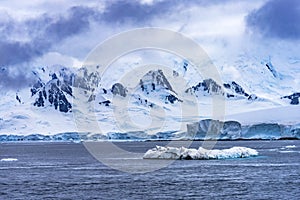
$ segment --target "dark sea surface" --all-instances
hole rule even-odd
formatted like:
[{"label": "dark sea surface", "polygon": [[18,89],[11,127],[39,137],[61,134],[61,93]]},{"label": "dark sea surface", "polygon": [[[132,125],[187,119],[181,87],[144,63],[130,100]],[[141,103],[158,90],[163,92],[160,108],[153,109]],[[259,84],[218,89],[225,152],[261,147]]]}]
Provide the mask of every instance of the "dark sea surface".
[{"label": "dark sea surface", "polygon": [[[226,141],[218,142],[214,148],[229,148],[235,146],[243,146],[255,149],[259,152],[259,156],[251,158],[219,160],[178,160],[166,167],[158,170],[146,173],[134,174],[119,171],[106,166],[94,158],[86,149],[83,144],[67,143],[47,143],[43,142],[29,143],[0,143],[0,160],[4,158],[16,158],[18,161],[0,161],[0,199],[120,199],[300,199],[300,140],[283,140],[281,141]],[[114,144],[131,152],[145,152],[156,145],[164,145],[168,142],[119,142]],[[194,142],[191,147],[198,148],[202,142]],[[128,162],[120,161],[119,165],[128,165]],[[134,159],[143,159],[139,157]]]}]

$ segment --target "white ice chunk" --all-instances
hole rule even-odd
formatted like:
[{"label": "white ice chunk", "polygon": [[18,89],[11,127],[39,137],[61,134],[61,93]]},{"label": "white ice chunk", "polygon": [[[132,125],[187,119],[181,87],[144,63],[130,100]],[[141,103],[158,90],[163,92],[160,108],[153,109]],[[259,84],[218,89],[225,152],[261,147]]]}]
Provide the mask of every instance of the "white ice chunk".
[{"label": "white ice chunk", "polygon": [[285,148],[296,148],[296,146],[294,145],[289,145],[285,146]]},{"label": "white ice chunk", "polygon": [[2,158],[0,161],[1,162],[7,162],[18,161],[18,159],[14,158]]},{"label": "white ice chunk", "polygon": [[253,149],[244,147],[233,147],[229,149],[217,150],[219,149],[211,150],[205,149],[201,147],[200,146],[198,150],[196,149],[191,149],[183,147],[178,148],[174,147],[167,147],[157,146],[154,148],[149,150],[144,154],[143,158],[146,159],[218,159],[239,158],[245,158],[259,155],[257,151]]}]

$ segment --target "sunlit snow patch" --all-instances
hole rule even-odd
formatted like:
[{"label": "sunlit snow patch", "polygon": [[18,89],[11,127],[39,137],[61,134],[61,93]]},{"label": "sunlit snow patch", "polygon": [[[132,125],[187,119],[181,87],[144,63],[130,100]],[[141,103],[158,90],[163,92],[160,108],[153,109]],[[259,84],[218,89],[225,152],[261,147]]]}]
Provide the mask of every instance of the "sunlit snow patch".
[{"label": "sunlit snow patch", "polygon": [[1,162],[9,162],[18,161],[18,159],[14,158],[2,158],[0,161]]},{"label": "sunlit snow patch", "polygon": [[146,159],[188,159],[186,160],[192,159],[190,160],[195,159],[195,160],[200,159],[200,160],[205,159],[219,159],[240,158],[245,158],[255,156],[259,155],[257,151],[253,149],[244,147],[233,147],[229,149],[217,150],[208,150],[201,147],[200,146],[198,150],[196,149],[191,149],[183,147],[178,148],[174,147],[167,147],[157,146],[154,148],[149,150],[144,154],[143,158]]}]

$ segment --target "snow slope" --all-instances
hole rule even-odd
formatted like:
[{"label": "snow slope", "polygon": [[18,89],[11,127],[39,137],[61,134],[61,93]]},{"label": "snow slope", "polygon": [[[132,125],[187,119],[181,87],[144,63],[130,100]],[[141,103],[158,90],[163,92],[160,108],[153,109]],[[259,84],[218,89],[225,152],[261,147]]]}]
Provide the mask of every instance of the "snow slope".
[{"label": "snow slope", "polygon": [[[262,123],[277,123],[283,125],[296,125],[300,123],[300,104],[295,104],[299,97],[282,98],[300,91],[300,71],[296,66],[297,62],[287,63],[288,67],[282,67],[283,63],[275,62],[270,58],[264,60],[241,55],[234,63],[217,63],[223,83],[216,82],[212,79],[204,79],[196,73],[193,65],[185,60],[179,61],[175,59],[169,59],[169,68],[158,65],[151,65],[149,70],[142,70],[135,74],[134,81],[117,77],[126,71],[121,73],[107,70],[106,74],[100,75],[97,70],[99,66],[92,68],[71,69],[58,65],[50,67],[39,67],[34,72],[36,84],[29,88],[25,88],[15,91],[1,91],[0,112],[0,135],[28,135],[37,134],[53,136],[62,133],[71,133],[78,132],[85,138],[107,139],[128,138],[134,138],[134,134],[143,133],[135,137],[140,139],[178,137],[172,133],[182,133],[187,131],[187,125],[205,119],[215,118],[225,121],[232,120],[237,121],[244,125],[250,125]],[[142,63],[133,63],[127,68],[131,70],[139,67]],[[224,115],[213,115],[216,109]],[[166,132],[166,137],[160,136]],[[219,100],[221,104],[216,103]]]}]

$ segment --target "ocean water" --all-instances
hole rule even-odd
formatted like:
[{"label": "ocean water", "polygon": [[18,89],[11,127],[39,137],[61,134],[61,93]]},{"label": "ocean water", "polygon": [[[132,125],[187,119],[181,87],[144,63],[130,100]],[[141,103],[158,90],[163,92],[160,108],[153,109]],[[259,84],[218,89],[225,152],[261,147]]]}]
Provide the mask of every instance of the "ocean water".
[{"label": "ocean water", "polygon": [[[218,160],[177,160],[166,167],[147,173],[133,174],[113,169],[96,160],[85,148],[83,144],[42,142],[30,143],[0,143],[0,199],[133,199],[300,199],[300,140],[295,140],[281,141],[226,141],[218,142],[214,148],[229,148],[235,146],[244,146],[258,150],[260,156],[251,158]],[[119,142],[115,143],[119,148],[134,152],[145,152],[156,145],[164,145],[168,142]],[[197,148],[202,145],[202,142],[193,142],[192,147]],[[127,162],[118,162],[120,166]]]}]

